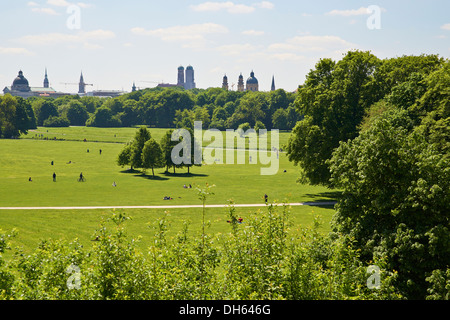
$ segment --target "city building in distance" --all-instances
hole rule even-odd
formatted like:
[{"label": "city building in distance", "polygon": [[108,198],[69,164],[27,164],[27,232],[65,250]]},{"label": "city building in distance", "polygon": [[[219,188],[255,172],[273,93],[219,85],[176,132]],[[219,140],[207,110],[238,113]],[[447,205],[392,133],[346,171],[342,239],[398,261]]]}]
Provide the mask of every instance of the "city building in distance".
[{"label": "city building in distance", "polygon": [[[50,87],[50,83],[48,78],[47,69],[45,69],[45,74],[43,82],[43,87],[36,87],[30,86],[28,81],[24,75],[22,70],[20,70],[17,77],[13,81],[12,85],[4,88],[3,93],[24,98],[35,97],[47,97],[56,98],[68,95],[77,95],[76,93],[59,92]],[[86,86],[92,86],[94,85],[85,83],[83,73],[81,74],[79,83],[62,83],[66,85],[77,85],[79,90],[78,89],[78,96],[91,96],[108,98],[106,97],[116,97],[126,93],[118,90],[94,90],[86,93]]]},{"label": "city building in distance", "polygon": [[34,87],[30,86],[28,81],[23,74],[22,70],[20,70],[17,77],[13,81],[12,85],[4,88],[3,91],[4,94],[11,94],[12,96],[16,96],[24,98],[35,97],[51,97],[56,98],[61,96],[68,95],[68,93],[58,92],[50,87],[47,72],[45,69],[45,75],[43,83],[43,87]]},{"label": "city building in distance", "polygon": [[[245,83],[244,82],[244,78],[241,72],[240,76],[239,74],[237,86],[237,91],[242,92],[247,91],[258,92],[259,90],[259,82],[257,78],[255,77],[255,73],[252,71],[249,78],[247,79]],[[229,90],[228,78],[226,74],[223,78],[222,87],[223,89],[228,90]],[[273,75],[272,80],[271,91],[275,91],[276,90],[275,85],[275,79]],[[232,84],[232,88],[234,89],[235,84]]]},{"label": "city building in distance", "polygon": [[178,67],[177,84],[169,84],[161,83],[157,86],[160,87],[177,87],[175,86],[181,87],[187,90],[194,89],[196,88],[195,78],[194,73],[194,69],[190,64],[186,69],[182,66]]}]

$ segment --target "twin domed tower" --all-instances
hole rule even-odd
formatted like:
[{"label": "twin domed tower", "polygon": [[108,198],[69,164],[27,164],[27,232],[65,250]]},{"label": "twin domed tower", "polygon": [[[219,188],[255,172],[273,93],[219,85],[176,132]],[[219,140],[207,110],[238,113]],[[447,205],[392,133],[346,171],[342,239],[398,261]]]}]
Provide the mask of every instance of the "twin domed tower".
[{"label": "twin domed tower", "polygon": [[[240,75],[238,79],[237,90],[237,91],[242,92],[247,91],[258,92],[259,90],[259,83],[253,71],[252,71],[244,86],[244,79],[242,73]],[[226,75],[223,77],[223,81],[222,88],[228,91],[229,87],[228,82],[228,77]],[[275,92],[275,85],[274,76],[272,79],[272,85],[271,90]],[[234,88],[234,83],[233,86]]]}]

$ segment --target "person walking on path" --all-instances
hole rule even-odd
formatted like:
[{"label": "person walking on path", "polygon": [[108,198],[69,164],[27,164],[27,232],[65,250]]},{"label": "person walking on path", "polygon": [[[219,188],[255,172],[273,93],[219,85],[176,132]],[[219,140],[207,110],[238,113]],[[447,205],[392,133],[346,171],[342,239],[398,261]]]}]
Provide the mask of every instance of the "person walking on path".
[{"label": "person walking on path", "polygon": [[53,182],[56,182],[56,173],[53,173]]}]

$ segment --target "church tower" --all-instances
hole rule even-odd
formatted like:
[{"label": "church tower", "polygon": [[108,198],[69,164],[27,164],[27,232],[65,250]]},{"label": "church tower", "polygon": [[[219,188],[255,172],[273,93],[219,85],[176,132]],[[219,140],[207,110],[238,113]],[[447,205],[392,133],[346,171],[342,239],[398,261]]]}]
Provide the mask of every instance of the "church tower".
[{"label": "church tower", "polygon": [[43,84],[44,89],[45,88],[49,88],[49,82],[47,74],[47,67],[45,70],[45,76]]},{"label": "church tower", "polygon": [[195,80],[194,71],[193,67],[189,65],[186,69],[186,76],[185,89],[188,90],[195,89],[196,87]]},{"label": "church tower", "polygon": [[271,91],[276,91],[275,84],[274,76],[273,75],[272,82]]},{"label": "church tower", "polygon": [[184,87],[185,85],[185,70],[183,66],[180,66],[178,69],[178,77],[177,86]]},{"label": "church tower", "polygon": [[82,72],[81,73],[79,85],[79,92],[77,93],[81,94],[85,94],[86,93],[85,89],[86,83],[85,85],[84,78]]},{"label": "church tower", "polygon": [[228,83],[228,79],[226,75],[223,77],[223,83],[222,87],[223,89],[228,91],[229,88]]},{"label": "church tower", "polygon": [[238,80],[238,91],[240,92],[244,92],[245,89],[244,84],[244,80],[242,74],[243,73],[241,73]]},{"label": "church tower", "polygon": [[132,91],[133,92],[135,92],[137,88],[136,89],[135,82],[133,82]]}]

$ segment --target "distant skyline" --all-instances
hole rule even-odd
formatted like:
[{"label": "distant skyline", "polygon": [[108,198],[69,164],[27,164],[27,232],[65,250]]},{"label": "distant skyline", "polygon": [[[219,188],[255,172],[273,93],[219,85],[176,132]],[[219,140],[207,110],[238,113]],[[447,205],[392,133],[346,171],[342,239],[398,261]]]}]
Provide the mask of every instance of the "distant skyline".
[{"label": "distant skyline", "polygon": [[237,82],[241,72],[245,79],[254,71],[261,91],[270,91],[273,77],[277,88],[293,91],[305,81],[305,76],[321,58],[339,59],[350,49],[369,50],[381,59],[405,55],[437,54],[445,58],[450,58],[450,4],[449,0],[415,1],[398,0],[366,1],[345,0],[307,1],[209,1],[195,0],[139,1],[83,0],[79,1],[57,0],[19,1],[4,2],[0,14],[0,26],[3,31],[0,36],[0,89],[11,85],[19,70],[23,71],[31,86],[42,87],[46,68],[50,86],[58,91],[77,93],[79,85],[66,85],[62,83],[78,83],[82,71],[86,83],[94,85],[86,90],[119,90],[130,91],[134,81],[137,88],[154,87],[160,82],[177,84],[177,70],[179,66],[194,66],[196,88],[222,87],[223,76],[227,74],[230,87]]}]

